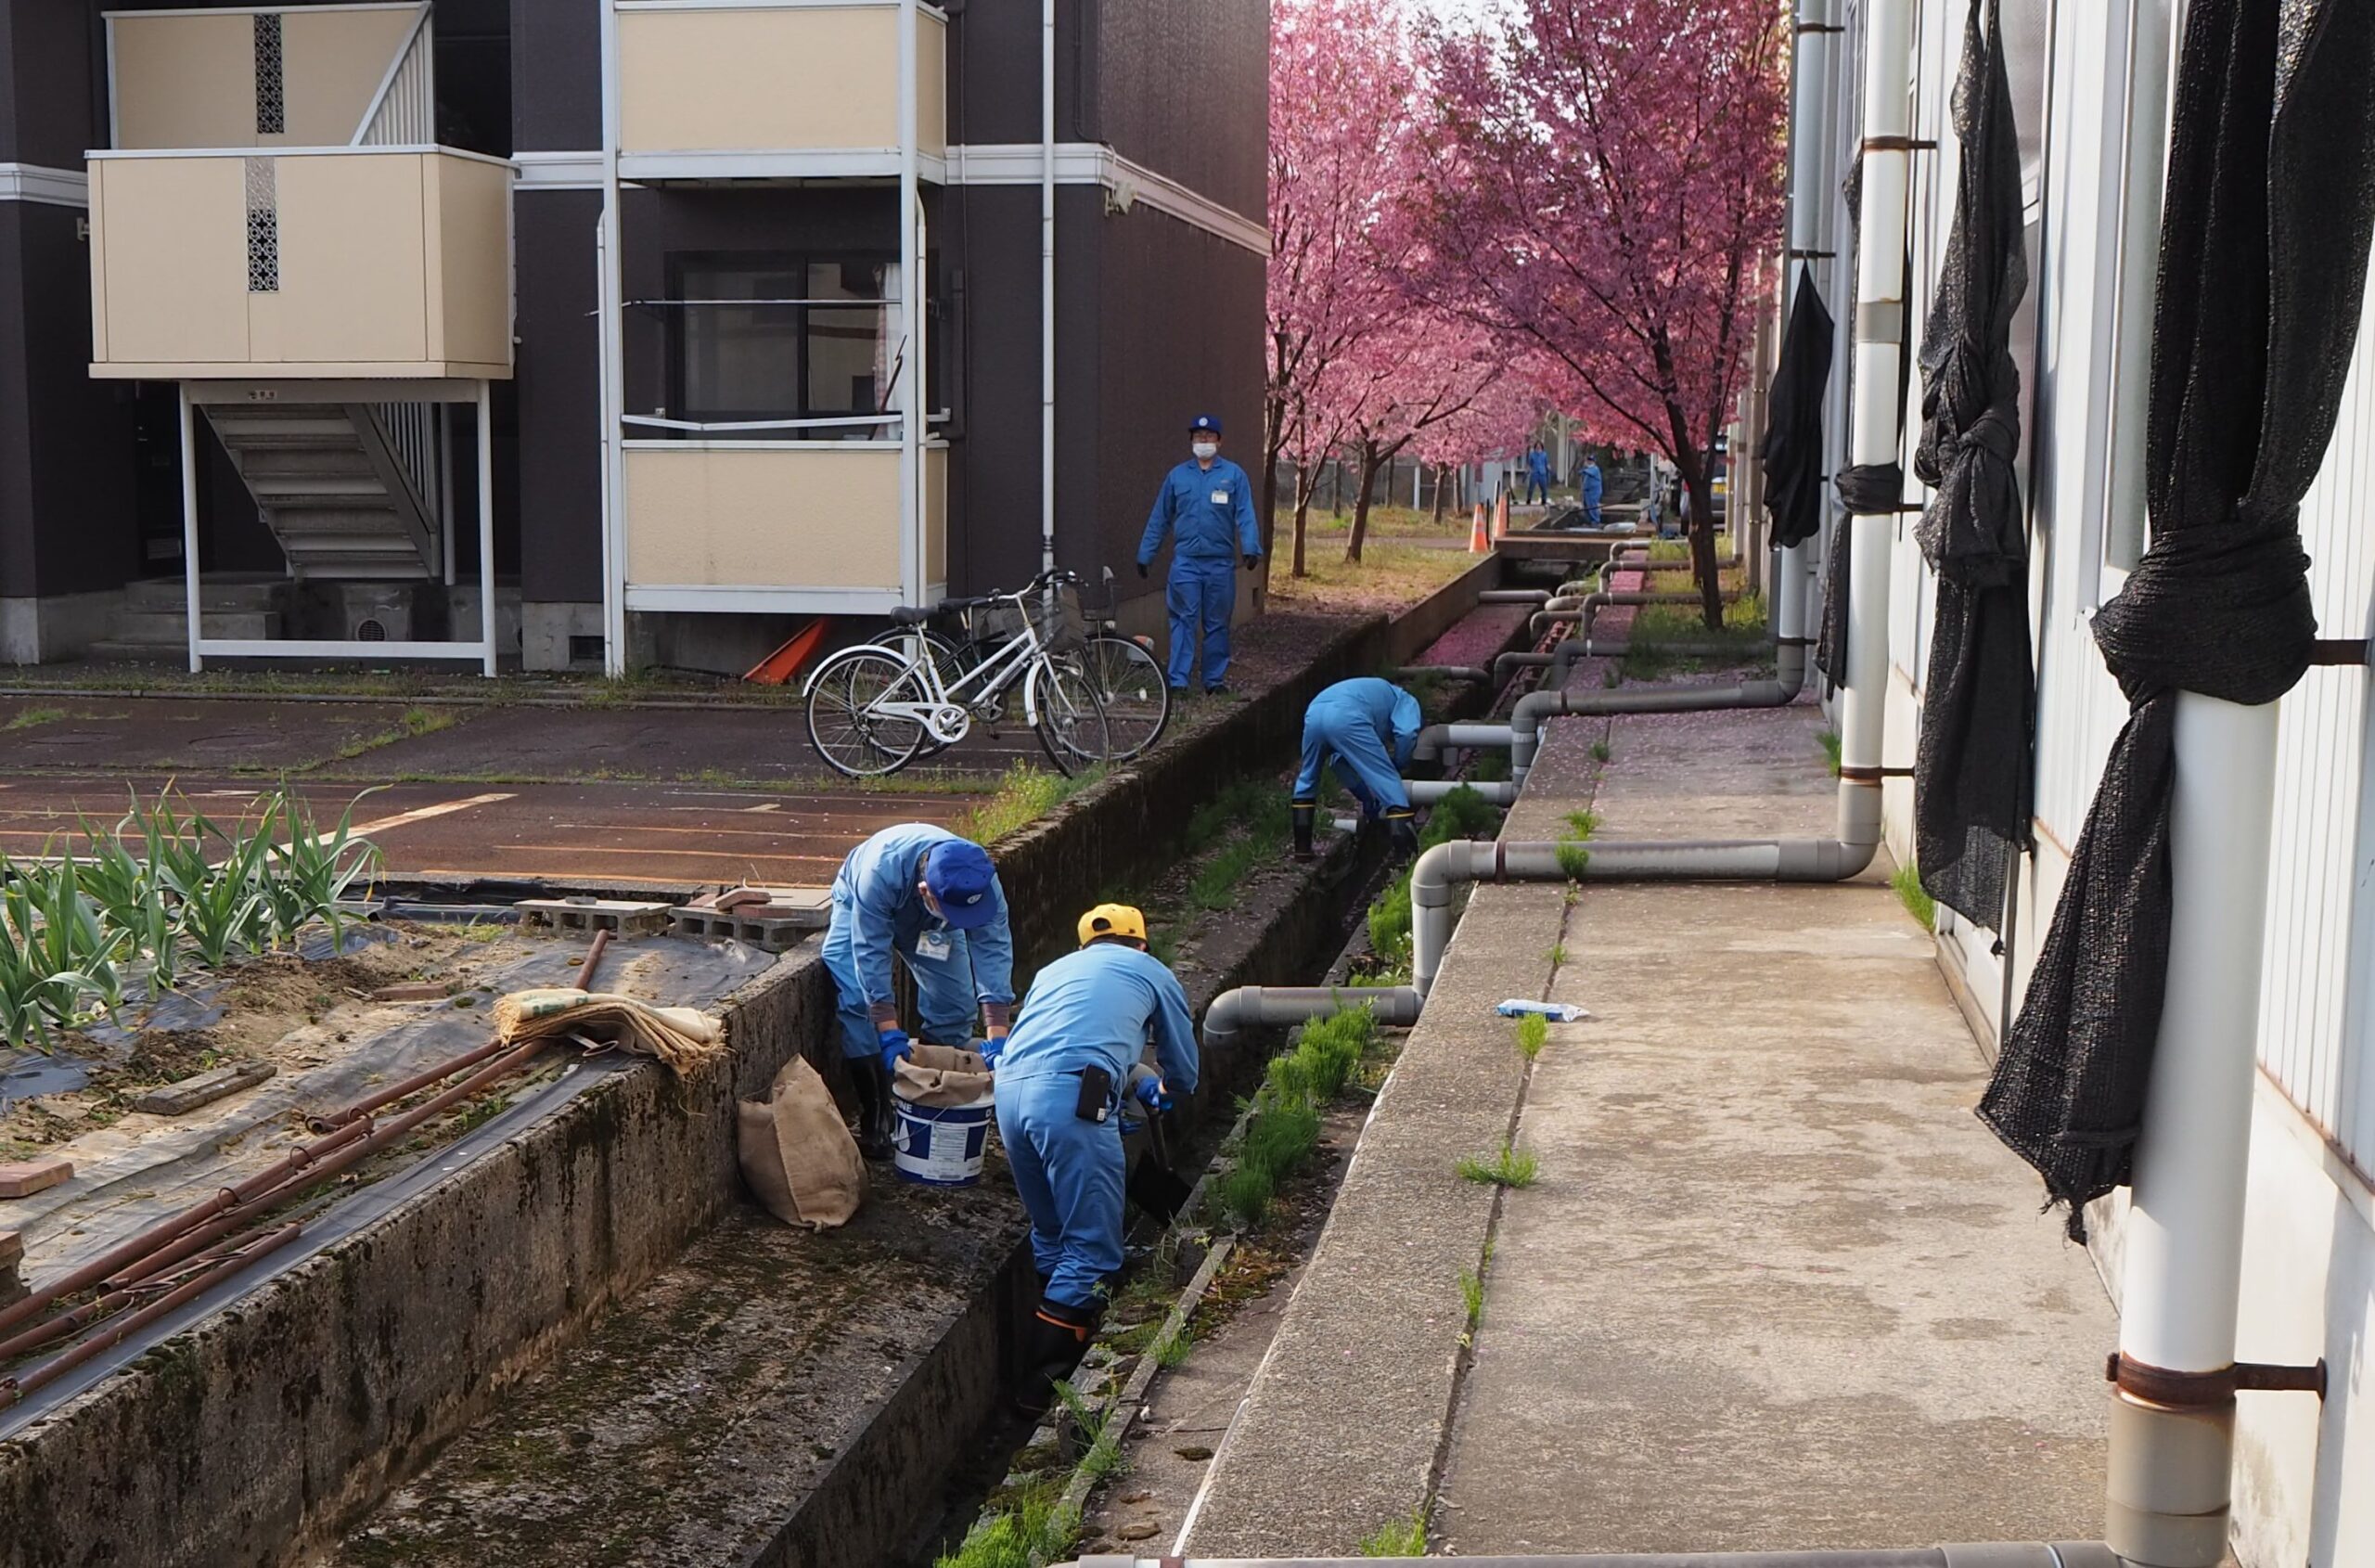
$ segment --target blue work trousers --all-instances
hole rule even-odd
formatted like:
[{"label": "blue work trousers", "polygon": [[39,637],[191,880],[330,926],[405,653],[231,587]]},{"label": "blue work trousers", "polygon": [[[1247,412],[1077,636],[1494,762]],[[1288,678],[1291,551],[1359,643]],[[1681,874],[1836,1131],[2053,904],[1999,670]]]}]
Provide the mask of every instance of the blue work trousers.
[{"label": "blue work trousers", "polygon": [[[918,992],[921,1037],[936,1044],[967,1047],[973,1036],[977,993],[965,932],[944,931],[949,945],[948,957],[939,959],[917,952],[912,943],[894,951],[894,965],[903,964],[914,979]],[[836,919],[823,944],[823,958],[837,987],[839,1019],[845,1056],[852,1059],[875,1056],[879,1049],[879,1032],[870,1017],[867,996],[858,976],[848,922]]]},{"label": "blue work trousers", "polygon": [[1316,777],[1317,770],[1333,757],[1339,779],[1362,807],[1365,817],[1375,819],[1390,807],[1406,806],[1409,801],[1397,766],[1379,737],[1375,724],[1363,717],[1335,724],[1326,713],[1307,713],[1303,735],[1302,777]]},{"label": "blue work trousers", "polygon": [[1224,683],[1229,661],[1231,620],[1234,607],[1236,561],[1232,559],[1199,559],[1175,556],[1167,584],[1166,599],[1169,620],[1169,685],[1175,690],[1188,689],[1196,666],[1195,652],[1199,630],[1202,638],[1201,680],[1206,689]]},{"label": "blue work trousers", "polygon": [[1008,1166],[1032,1225],[1032,1245],[1037,1272],[1049,1279],[1045,1296],[1054,1302],[1081,1308],[1098,1305],[1102,1283],[1122,1266],[1126,1165],[1118,1108],[1101,1125],[1076,1114],[1082,1082],[1077,1073],[1061,1072],[998,1084],[995,1108]]},{"label": "blue work trousers", "polygon": [[1525,493],[1525,504],[1547,504],[1548,492],[1547,480],[1544,476],[1529,474]]}]

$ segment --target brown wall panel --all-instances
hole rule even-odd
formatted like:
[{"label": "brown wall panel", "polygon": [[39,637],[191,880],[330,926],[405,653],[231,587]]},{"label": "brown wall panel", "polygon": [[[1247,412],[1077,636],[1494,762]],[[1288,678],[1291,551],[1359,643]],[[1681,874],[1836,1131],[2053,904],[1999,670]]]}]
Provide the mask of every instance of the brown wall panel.
[{"label": "brown wall panel", "polygon": [[546,602],[598,602],[602,596],[599,366],[595,237],[602,196],[596,190],[521,191],[514,192],[517,297],[515,380],[519,441],[518,485],[523,598]]}]

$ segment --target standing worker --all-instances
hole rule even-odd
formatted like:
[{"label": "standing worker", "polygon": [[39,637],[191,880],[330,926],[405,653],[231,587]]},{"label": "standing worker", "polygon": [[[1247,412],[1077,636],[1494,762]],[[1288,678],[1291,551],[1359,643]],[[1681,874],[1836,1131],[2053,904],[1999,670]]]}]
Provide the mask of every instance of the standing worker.
[{"label": "standing worker", "polygon": [[1547,504],[1550,472],[1547,452],[1538,442],[1531,445],[1527,455],[1527,471],[1526,504]]},{"label": "standing worker", "polygon": [[1222,422],[1212,415],[1200,415],[1190,421],[1191,457],[1169,471],[1156,498],[1136,560],[1143,579],[1167,534],[1176,532],[1176,542],[1166,593],[1170,636],[1168,681],[1173,691],[1185,692],[1196,667],[1197,635],[1200,628],[1202,688],[1209,695],[1225,695],[1236,591],[1235,572],[1240,560],[1248,572],[1258,570],[1261,559],[1260,535],[1252,504],[1252,487],[1243,468],[1219,456]]},{"label": "standing worker", "polygon": [[1596,529],[1601,522],[1601,503],[1604,488],[1603,477],[1595,458],[1586,452],[1578,477],[1581,507],[1587,525]]},{"label": "standing worker", "polygon": [[1106,1279],[1122,1266],[1125,1162],[1120,1113],[1123,1093],[1152,1035],[1161,1076],[1142,1076],[1132,1092],[1154,1115],[1196,1088],[1200,1065],[1187,996],[1170,970],[1148,952],[1144,918],[1137,908],[1107,903],[1088,911],[1078,924],[1081,948],[1038,970],[1010,1038],[993,1043],[997,1123],[1008,1165],[1031,1221],[1033,1252],[1043,1292],[1025,1340],[1029,1371],[1021,1400],[1033,1414],[1045,1408],[1054,1379],[1071,1370],[1093,1335],[1102,1306]]},{"label": "standing worker", "polygon": [[902,1030],[892,986],[894,955],[916,983],[920,1035],[932,1043],[963,1048],[969,1045],[976,1003],[992,1046],[1007,1035],[1012,1008],[1012,947],[1007,904],[991,859],[980,846],[935,825],[905,823],[875,833],[846,856],[834,880],[823,958],[837,986],[843,1048],[859,1099],[861,1152],[868,1159],[888,1159],[892,1152],[896,1113],[892,1093],[892,1063],[911,1053],[909,1036]]},{"label": "standing worker", "polygon": [[1331,755],[1342,763],[1345,788],[1360,802],[1366,819],[1385,818],[1396,854],[1416,854],[1418,842],[1414,814],[1402,777],[1423,721],[1419,703],[1409,693],[1379,677],[1359,677],[1336,683],[1323,689],[1307,706],[1303,729],[1302,765],[1291,794],[1294,855],[1299,858],[1311,858],[1320,774]]}]

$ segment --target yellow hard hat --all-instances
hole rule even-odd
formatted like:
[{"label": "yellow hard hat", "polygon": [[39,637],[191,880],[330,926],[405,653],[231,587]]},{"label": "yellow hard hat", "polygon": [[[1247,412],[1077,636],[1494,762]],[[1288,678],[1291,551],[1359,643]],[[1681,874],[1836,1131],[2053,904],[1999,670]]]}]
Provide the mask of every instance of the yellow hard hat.
[{"label": "yellow hard hat", "polygon": [[1078,925],[1079,941],[1084,947],[1099,937],[1115,936],[1124,937],[1143,943],[1147,940],[1145,920],[1141,912],[1135,906],[1108,903],[1093,907],[1082,917]]}]

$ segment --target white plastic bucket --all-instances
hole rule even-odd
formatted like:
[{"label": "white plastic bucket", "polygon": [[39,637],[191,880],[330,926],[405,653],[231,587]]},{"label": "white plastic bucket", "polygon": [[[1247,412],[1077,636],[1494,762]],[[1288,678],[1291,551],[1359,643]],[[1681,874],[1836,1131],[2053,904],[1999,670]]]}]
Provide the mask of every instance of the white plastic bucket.
[{"label": "white plastic bucket", "polygon": [[994,1096],[986,1091],[967,1104],[949,1107],[918,1106],[894,1091],[898,1125],[893,1152],[894,1169],[902,1179],[921,1184],[952,1187],[974,1186],[981,1180],[987,1137],[994,1115]]}]

